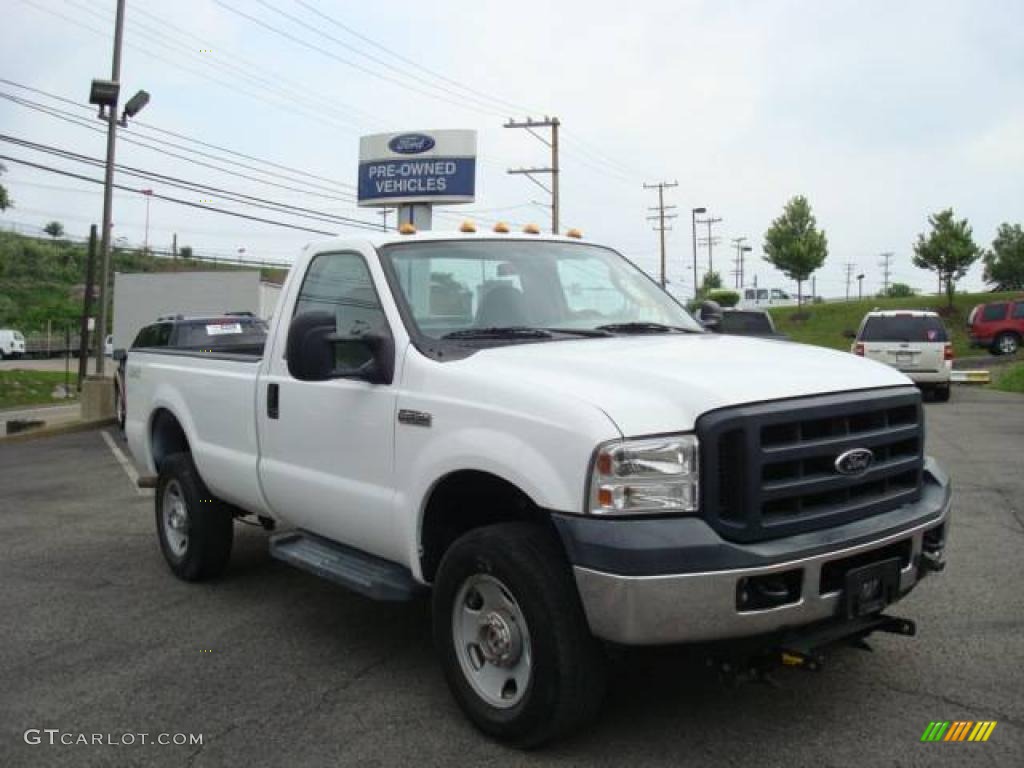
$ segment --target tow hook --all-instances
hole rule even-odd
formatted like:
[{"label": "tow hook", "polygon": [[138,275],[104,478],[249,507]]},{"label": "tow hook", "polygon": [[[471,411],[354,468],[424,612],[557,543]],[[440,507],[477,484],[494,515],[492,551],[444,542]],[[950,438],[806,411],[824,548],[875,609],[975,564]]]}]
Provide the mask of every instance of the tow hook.
[{"label": "tow hook", "polygon": [[946,567],[946,563],[943,550],[938,550],[934,551],[922,551],[920,558],[920,566],[923,571],[930,572],[941,572]]}]

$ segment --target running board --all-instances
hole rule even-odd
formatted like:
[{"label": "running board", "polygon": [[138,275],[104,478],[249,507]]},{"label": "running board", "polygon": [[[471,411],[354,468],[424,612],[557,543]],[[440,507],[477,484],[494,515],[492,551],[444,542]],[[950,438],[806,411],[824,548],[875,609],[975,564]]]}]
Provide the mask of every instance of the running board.
[{"label": "running board", "polygon": [[270,536],[269,550],[272,557],[343,586],[372,599],[386,601],[400,601],[411,600],[425,589],[413,579],[409,570],[398,564],[304,531],[291,530]]}]

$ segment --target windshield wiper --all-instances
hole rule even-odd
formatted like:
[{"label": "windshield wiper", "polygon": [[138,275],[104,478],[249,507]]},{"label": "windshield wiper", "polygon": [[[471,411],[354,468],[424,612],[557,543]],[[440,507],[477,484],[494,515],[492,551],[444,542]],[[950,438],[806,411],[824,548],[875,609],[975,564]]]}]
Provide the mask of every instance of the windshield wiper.
[{"label": "windshield wiper", "polygon": [[570,328],[551,327],[543,329],[553,333],[571,335],[576,335],[584,337],[608,337],[613,335],[607,330],[596,328]]},{"label": "windshield wiper", "polygon": [[442,339],[480,339],[551,338],[553,333],[543,329],[524,326],[497,326],[499,327],[469,328],[443,334]]},{"label": "windshield wiper", "polygon": [[606,331],[613,333],[637,334],[650,333],[664,333],[673,332],[700,333],[700,331],[653,322],[626,322],[624,323],[616,323],[597,326],[596,330]]}]

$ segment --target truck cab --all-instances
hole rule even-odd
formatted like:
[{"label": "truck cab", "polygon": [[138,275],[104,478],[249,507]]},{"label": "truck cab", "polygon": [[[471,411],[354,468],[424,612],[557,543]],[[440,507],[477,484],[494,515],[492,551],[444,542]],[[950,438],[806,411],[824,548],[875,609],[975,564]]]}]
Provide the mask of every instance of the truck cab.
[{"label": "truck cab", "polygon": [[481,731],[516,746],[533,746],[566,734],[595,716],[603,696],[608,646],[747,641],[808,659],[811,639],[861,637],[879,629],[909,633],[913,624],[884,612],[942,566],[951,499],[949,478],[925,452],[921,395],[906,376],[890,367],[832,350],[706,332],[672,297],[615,250],[579,238],[469,231],[331,240],[304,248],[290,272],[261,354],[133,347],[126,360],[128,443],[156,484],[155,521],[160,546],[172,572],[188,581],[217,577],[229,564],[233,518],[259,519],[270,531],[271,555],[375,599],[404,600],[430,595],[435,646],[451,692],[468,717]]}]

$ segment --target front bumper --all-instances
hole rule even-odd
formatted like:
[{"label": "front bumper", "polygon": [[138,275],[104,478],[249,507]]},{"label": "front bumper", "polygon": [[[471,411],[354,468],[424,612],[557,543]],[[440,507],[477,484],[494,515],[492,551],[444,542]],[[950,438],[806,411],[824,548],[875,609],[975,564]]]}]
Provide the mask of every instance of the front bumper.
[{"label": "front bumper", "polygon": [[[921,500],[886,513],[833,528],[744,546],[722,540],[702,519],[690,517],[647,520],[600,520],[559,514],[553,517],[573,566],[576,583],[592,633],[602,639],[628,645],[666,644],[746,637],[799,627],[842,615],[844,594],[823,572],[828,564],[851,557],[862,563],[877,549],[880,560],[896,549],[907,553],[900,568],[897,600],[909,592],[928,571],[942,564],[950,514],[951,488],[946,474],[930,458],[926,464]],[[799,580],[799,590],[790,603],[754,610],[740,610],[741,580],[785,573]]]}]

